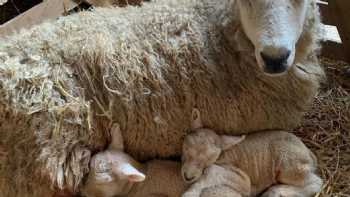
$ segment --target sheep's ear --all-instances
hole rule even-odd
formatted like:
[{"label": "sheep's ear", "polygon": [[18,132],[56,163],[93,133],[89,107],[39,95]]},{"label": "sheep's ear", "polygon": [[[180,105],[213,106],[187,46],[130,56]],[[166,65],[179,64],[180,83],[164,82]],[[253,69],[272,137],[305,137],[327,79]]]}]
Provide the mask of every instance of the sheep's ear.
[{"label": "sheep's ear", "polygon": [[[253,46],[246,35],[240,22],[238,12],[233,13],[237,16],[229,17],[230,19],[235,17],[235,20],[224,20],[223,24],[222,25],[226,28],[223,28],[223,34],[224,36],[233,48],[235,51],[242,52],[254,50]],[[235,5],[233,9],[238,8]]]},{"label": "sheep's ear", "polygon": [[236,136],[222,135],[221,138],[221,148],[224,150],[226,150],[232,147],[233,146],[238,144],[244,140],[246,136],[244,135],[240,136]]},{"label": "sheep's ear", "polygon": [[109,148],[113,149],[124,150],[123,136],[122,135],[119,124],[114,123],[111,128],[110,131],[111,136],[112,140],[109,146]]},{"label": "sheep's ear", "polygon": [[123,164],[120,166],[118,168],[119,173],[122,173],[127,180],[131,182],[141,182],[145,180],[146,176],[135,168],[135,167],[127,163],[128,164]]},{"label": "sheep's ear", "polygon": [[251,51],[252,49],[252,45],[246,36],[242,29],[238,29],[235,33],[233,37],[235,41],[235,47],[236,51]]},{"label": "sheep's ear", "polygon": [[200,112],[197,108],[194,108],[192,112],[192,117],[191,115],[192,122],[192,126],[191,124],[192,129],[196,129],[203,128],[203,125],[201,117]]}]

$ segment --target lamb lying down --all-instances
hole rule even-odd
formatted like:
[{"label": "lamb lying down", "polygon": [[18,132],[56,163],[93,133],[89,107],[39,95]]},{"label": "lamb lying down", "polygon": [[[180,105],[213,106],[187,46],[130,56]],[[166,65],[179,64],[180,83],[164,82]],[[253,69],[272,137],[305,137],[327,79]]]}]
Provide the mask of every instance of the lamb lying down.
[{"label": "lamb lying down", "polygon": [[146,163],[144,165],[136,161],[123,151],[123,139],[118,125],[113,125],[112,130],[111,128],[112,141],[107,150],[96,154],[90,161],[90,171],[86,181],[82,189],[82,195],[89,197],[108,197],[117,196],[140,197],[179,197],[185,190],[185,183],[182,179],[181,174],[181,166],[180,162],[154,160]]},{"label": "lamb lying down", "polygon": [[[132,158],[123,151],[123,138],[118,124],[114,124],[111,130],[112,141],[108,148],[108,149],[93,156],[90,162],[90,171],[86,181],[81,190],[83,195],[89,197],[108,197],[117,196],[140,197],[180,197],[185,191],[189,184],[184,181],[181,176],[181,166],[180,162],[155,160],[150,161],[143,165]],[[222,185],[215,187],[201,187],[197,193],[201,193],[201,197],[226,197],[221,193],[229,194],[227,197],[231,197],[234,191],[228,187]],[[216,173],[220,171],[220,169],[216,169]],[[222,171],[222,174],[227,172]]]},{"label": "lamb lying down", "polygon": [[[112,132],[112,141],[107,150],[94,155],[90,162],[90,171],[86,181],[81,190],[83,195],[89,197],[108,197],[117,196],[140,197],[180,197],[188,186],[183,180],[181,176],[181,166],[180,162],[155,160],[150,161],[143,165],[132,158],[123,151],[123,139],[118,125],[114,125],[111,130]],[[207,188],[203,187],[199,193],[201,193],[203,197],[214,197],[218,196],[217,194],[231,189],[222,185],[217,187]],[[67,196],[74,196],[72,195],[64,195]],[[222,197],[226,196],[220,195]]]},{"label": "lamb lying down", "polygon": [[[197,128],[194,132],[186,136],[183,146],[183,157],[182,176],[187,183],[194,183],[182,196],[187,197],[203,196],[200,192],[204,188],[213,188],[220,191],[220,186],[229,191],[234,196],[255,196],[262,193],[262,197],[295,197],[312,196],[321,190],[322,180],[315,173],[317,163],[314,155],[302,142],[299,138],[290,133],[282,131],[267,131],[240,137],[220,135],[216,134],[213,130],[202,128],[199,111],[195,110],[193,115],[196,121],[193,127]],[[218,196],[223,196],[223,192],[218,192]]]}]

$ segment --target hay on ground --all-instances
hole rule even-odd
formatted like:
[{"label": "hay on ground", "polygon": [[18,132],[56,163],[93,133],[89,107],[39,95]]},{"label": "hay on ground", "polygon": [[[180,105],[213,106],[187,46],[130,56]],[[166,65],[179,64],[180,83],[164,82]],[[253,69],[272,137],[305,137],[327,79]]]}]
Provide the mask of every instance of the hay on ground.
[{"label": "hay on ground", "polygon": [[322,62],[325,68],[329,82],[323,85],[322,90],[317,97],[313,104],[312,110],[306,114],[301,127],[296,130],[297,135],[303,138],[304,142],[314,151],[318,158],[320,173],[324,180],[324,186],[322,192],[318,195],[321,197],[337,196],[338,197],[350,197],[350,72],[349,74],[350,66],[342,62],[323,59]]}]

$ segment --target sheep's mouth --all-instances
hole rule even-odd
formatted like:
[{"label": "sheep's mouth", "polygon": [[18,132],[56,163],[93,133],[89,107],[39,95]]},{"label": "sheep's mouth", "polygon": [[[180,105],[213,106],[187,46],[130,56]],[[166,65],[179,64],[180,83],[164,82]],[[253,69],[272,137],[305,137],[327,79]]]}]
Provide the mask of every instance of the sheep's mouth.
[{"label": "sheep's mouth", "polygon": [[306,74],[309,74],[309,72],[299,64],[297,64],[295,65],[296,69],[299,69],[297,70]]}]

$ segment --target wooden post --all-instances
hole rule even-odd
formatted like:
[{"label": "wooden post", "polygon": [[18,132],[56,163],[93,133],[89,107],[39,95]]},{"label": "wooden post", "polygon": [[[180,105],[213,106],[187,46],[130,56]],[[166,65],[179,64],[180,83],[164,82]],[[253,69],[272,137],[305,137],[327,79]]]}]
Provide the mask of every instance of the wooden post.
[{"label": "wooden post", "polygon": [[342,40],[342,48],[345,53],[343,53],[347,56],[345,57],[348,62],[350,62],[350,11],[350,0],[329,0],[329,9],[330,9],[333,16],[332,16],[336,21],[339,33]]},{"label": "wooden post", "polygon": [[29,28],[44,21],[48,19],[53,19],[58,17],[62,15],[66,11],[67,11],[79,5],[72,0],[49,0],[41,3],[37,5],[25,12],[21,14],[15,18],[0,26],[0,36],[4,36],[20,30],[20,29]]}]

